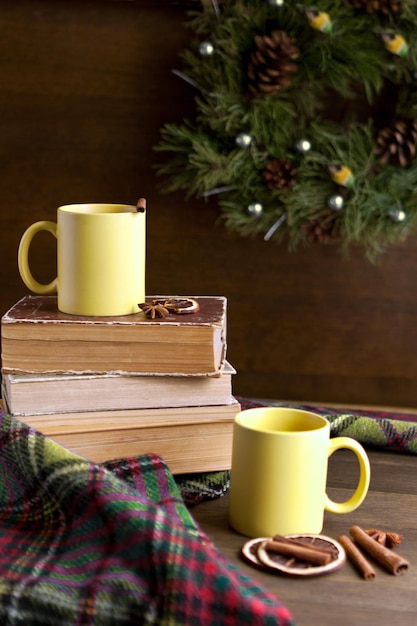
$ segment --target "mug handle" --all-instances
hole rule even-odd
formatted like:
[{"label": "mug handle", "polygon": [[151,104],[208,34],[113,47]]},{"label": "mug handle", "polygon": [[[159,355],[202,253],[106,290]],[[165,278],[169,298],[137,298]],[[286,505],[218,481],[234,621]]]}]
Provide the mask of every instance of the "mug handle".
[{"label": "mug handle", "polygon": [[49,295],[57,292],[57,277],[47,284],[43,284],[36,281],[31,272],[29,266],[29,250],[32,240],[36,233],[45,230],[57,237],[57,224],[50,221],[38,221],[27,228],[21,238],[18,250],[18,266],[19,272],[23,281],[28,288],[35,293],[42,295]]},{"label": "mug handle", "polygon": [[358,508],[366,497],[369,487],[371,473],[369,459],[362,445],[351,437],[337,437],[329,440],[329,445],[328,458],[338,449],[349,449],[355,454],[359,462],[360,474],[358,484],[354,493],[350,499],[341,503],[334,502],[325,494],[325,510],[334,513],[348,513]]}]

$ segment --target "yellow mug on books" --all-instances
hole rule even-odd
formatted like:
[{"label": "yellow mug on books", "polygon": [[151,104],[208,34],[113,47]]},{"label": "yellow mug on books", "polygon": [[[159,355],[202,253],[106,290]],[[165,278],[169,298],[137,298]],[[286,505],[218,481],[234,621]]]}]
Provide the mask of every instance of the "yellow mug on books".
[{"label": "yellow mug on books", "polygon": [[[145,301],[145,257],[146,235],[146,208],[119,204],[94,204],[74,204],[62,206],[57,210],[57,222],[39,221],[31,225],[24,233],[21,239],[18,252],[18,265],[20,274],[25,285],[35,293],[44,295],[57,293],[58,309],[66,313],[84,316],[114,316],[131,314],[140,311],[138,304]],[[57,238],[57,277],[48,284],[42,284],[35,280],[29,266],[29,252],[33,237],[42,230],[46,230]]]},{"label": "yellow mug on books", "polygon": [[[271,537],[277,534],[283,535],[296,533],[319,534],[322,530],[325,510],[334,513],[347,513],[356,509],[363,501],[368,491],[370,479],[370,465],[366,452],[359,442],[349,437],[330,438],[330,424],[326,418],[310,412],[296,409],[277,407],[261,407],[244,410],[236,415],[234,423],[229,508],[229,520],[232,527],[241,534],[251,537]],[[337,450],[346,448],[354,452],[359,462],[359,479],[354,493],[346,502],[338,503],[331,500],[326,493],[328,458]]]}]

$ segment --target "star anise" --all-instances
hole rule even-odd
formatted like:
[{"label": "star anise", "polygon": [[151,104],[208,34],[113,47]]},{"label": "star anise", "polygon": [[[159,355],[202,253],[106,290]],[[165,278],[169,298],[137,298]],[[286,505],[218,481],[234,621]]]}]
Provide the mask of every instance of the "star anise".
[{"label": "star anise", "polygon": [[403,536],[399,534],[391,532],[385,532],[378,529],[372,528],[365,531],[369,536],[382,545],[386,547],[391,549],[395,547],[400,544],[403,539]]},{"label": "star anise", "polygon": [[165,317],[169,314],[169,310],[158,301],[153,301],[150,303],[144,303],[138,304],[139,308],[143,311],[148,318],[152,319]]}]

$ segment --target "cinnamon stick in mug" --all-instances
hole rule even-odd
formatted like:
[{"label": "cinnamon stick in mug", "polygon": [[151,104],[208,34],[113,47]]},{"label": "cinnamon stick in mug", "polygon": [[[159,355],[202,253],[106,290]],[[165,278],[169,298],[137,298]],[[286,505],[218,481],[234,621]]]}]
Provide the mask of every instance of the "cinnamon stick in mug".
[{"label": "cinnamon stick in mug", "polygon": [[142,198],[139,198],[137,202],[136,207],[137,212],[139,212],[144,213],[146,210],[146,199],[141,197]]},{"label": "cinnamon stick in mug", "polygon": [[350,533],[354,540],[371,556],[388,571],[394,575],[403,575],[409,568],[409,562],[405,559],[379,543],[373,539],[362,529],[356,525],[350,529]]},{"label": "cinnamon stick in mug", "polygon": [[375,579],[376,574],[374,569],[365,557],[357,547],[351,540],[347,535],[341,535],[338,540],[345,550],[347,555],[350,559],[352,563],[360,573],[365,580],[371,580]]}]

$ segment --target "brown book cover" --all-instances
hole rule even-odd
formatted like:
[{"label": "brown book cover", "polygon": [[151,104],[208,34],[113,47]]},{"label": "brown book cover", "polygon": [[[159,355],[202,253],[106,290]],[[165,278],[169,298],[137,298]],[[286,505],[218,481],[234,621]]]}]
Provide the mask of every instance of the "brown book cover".
[{"label": "brown book cover", "polygon": [[230,469],[231,463],[232,439],[234,417],[240,410],[240,405],[235,399],[231,404],[214,406],[164,408],[85,412],[30,416],[18,419],[64,446],[94,462],[103,462],[121,458],[127,458],[149,453],[155,453],[163,457],[174,474],[185,473],[215,471]]},{"label": "brown book cover", "polygon": [[[56,296],[40,296],[28,295],[21,299],[1,318],[2,366],[4,373],[37,373],[129,373],[198,375],[203,374],[218,374],[225,360],[226,348],[226,315],[227,301],[224,296],[191,296],[199,303],[199,311],[189,314],[169,313],[165,318],[149,319],[142,311],[128,316],[102,317],[76,316],[60,312],[57,307]],[[146,299],[161,298],[161,296],[150,296]]]}]

